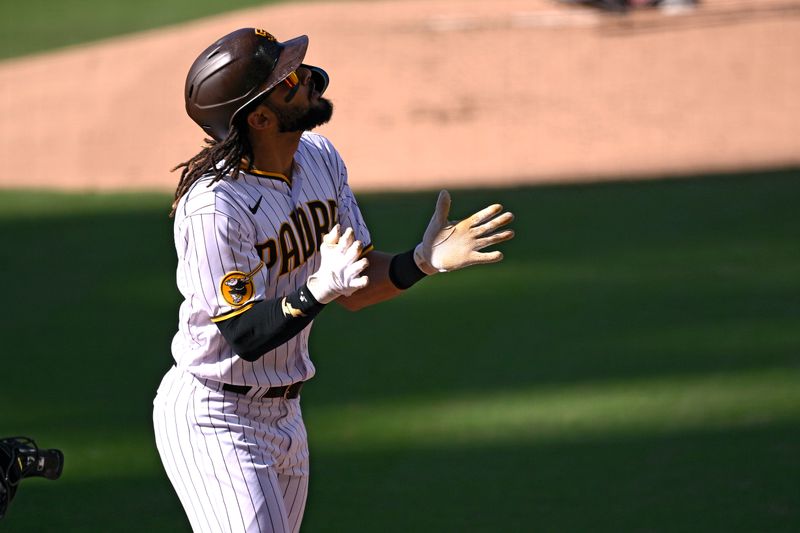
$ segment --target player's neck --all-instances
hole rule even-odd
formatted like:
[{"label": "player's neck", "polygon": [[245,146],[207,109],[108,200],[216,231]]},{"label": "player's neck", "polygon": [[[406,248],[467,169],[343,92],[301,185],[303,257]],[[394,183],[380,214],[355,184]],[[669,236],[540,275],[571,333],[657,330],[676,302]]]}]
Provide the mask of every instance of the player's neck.
[{"label": "player's neck", "polygon": [[291,178],[294,156],[297,150],[299,144],[301,133],[296,133],[279,134],[272,136],[263,142],[253,141],[253,166],[260,171],[278,173]]}]

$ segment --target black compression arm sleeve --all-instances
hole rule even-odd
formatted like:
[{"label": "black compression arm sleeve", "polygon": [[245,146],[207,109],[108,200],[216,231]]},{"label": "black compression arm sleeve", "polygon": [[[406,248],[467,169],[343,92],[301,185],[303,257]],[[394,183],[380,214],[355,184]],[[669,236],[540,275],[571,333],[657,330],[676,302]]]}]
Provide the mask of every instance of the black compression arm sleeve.
[{"label": "black compression arm sleeve", "polygon": [[250,309],[243,313],[216,323],[223,336],[237,355],[248,361],[254,361],[267,352],[287,342],[305,328],[325,306],[314,299],[305,284],[298,289],[285,297],[274,300],[256,302]]},{"label": "black compression arm sleeve", "polygon": [[395,255],[390,262],[389,277],[392,283],[399,289],[403,290],[407,289],[425,277],[426,275],[416,264],[414,260],[414,249],[407,252]]}]

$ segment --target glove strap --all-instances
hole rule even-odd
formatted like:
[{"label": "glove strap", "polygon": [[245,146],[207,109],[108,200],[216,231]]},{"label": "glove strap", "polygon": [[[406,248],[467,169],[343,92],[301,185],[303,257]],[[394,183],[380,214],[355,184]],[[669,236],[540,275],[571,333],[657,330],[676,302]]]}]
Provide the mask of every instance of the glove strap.
[{"label": "glove strap", "polygon": [[334,283],[331,279],[333,275],[329,272],[324,272],[328,277],[330,279],[322,279],[320,272],[316,272],[309,277],[306,283],[307,291],[319,304],[327,304],[336,299],[340,294],[333,289]]},{"label": "glove strap", "polygon": [[415,247],[413,251],[413,257],[415,265],[423,272],[427,275],[431,275],[435,274],[439,272],[439,270],[432,266],[424,257],[422,251],[422,242]]}]

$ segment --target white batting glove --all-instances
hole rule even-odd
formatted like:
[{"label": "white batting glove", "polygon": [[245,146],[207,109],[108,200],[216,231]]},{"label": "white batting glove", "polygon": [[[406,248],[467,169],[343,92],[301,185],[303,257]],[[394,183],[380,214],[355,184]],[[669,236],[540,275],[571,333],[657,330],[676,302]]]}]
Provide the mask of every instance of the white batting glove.
[{"label": "white batting glove", "polygon": [[321,262],[319,269],[307,280],[308,289],[318,302],[326,304],[342,295],[349,296],[358,290],[368,285],[368,278],[360,275],[369,263],[366,258],[358,259],[361,252],[362,243],[354,239],[354,234],[352,228],[347,228],[343,234],[339,234],[340,225],[336,224],[328,234],[324,235],[320,246]]},{"label": "white batting glove", "polygon": [[451,222],[447,219],[451,203],[450,195],[446,190],[442,190],[439,195],[435,211],[425,232],[422,242],[415,248],[414,259],[418,267],[427,274],[454,271],[471,265],[498,262],[504,258],[500,251],[480,252],[483,248],[511,239],[514,235],[513,230],[496,231],[512,221],[514,217],[511,212],[503,212],[503,207],[498,204],[491,205],[458,222]]}]

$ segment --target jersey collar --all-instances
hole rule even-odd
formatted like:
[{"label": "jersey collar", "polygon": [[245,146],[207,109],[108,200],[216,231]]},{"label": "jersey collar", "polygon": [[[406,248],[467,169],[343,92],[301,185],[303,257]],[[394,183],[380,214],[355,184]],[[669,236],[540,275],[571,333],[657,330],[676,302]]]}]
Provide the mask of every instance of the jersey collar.
[{"label": "jersey collar", "polygon": [[245,172],[245,173],[259,177],[263,177],[280,181],[286,184],[291,188],[292,186],[292,179],[280,173],[264,171],[252,167],[248,169],[246,164],[243,162],[239,169]]}]

